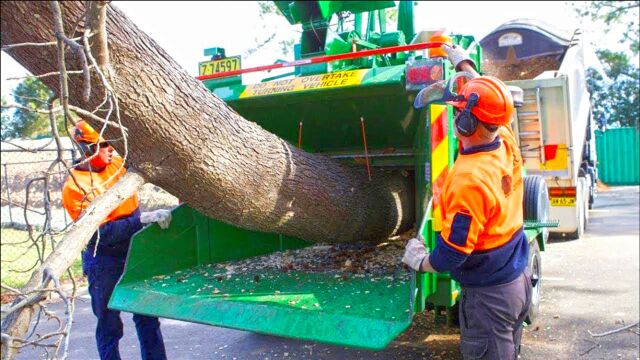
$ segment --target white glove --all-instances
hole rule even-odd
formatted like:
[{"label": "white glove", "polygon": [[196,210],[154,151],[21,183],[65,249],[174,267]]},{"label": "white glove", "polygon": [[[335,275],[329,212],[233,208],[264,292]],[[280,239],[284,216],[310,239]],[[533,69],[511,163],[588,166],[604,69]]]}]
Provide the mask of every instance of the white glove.
[{"label": "white glove", "polygon": [[429,254],[426,250],[423,239],[419,238],[413,238],[408,241],[406,246],[404,255],[401,262],[403,262],[416,271],[420,271],[420,266],[425,257],[429,255]]},{"label": "white glove", "polygon": [[163,209],[159,209],[154,211],[141,213],[140,218],[141,223],[146,224],[157,222],[161,229],[167,229],[170,224],[172,219],[170,210]]},{"label": "white glove", "polygon": [[458,46],[454,45],[442,44],[441,46],[447,54],[449,60],[453,65],[456,70],[459,71],[459,66],[462,62],[466,61],[470,63],[477,72],[477,66],[473,60],[469,56],[465,50]]}]

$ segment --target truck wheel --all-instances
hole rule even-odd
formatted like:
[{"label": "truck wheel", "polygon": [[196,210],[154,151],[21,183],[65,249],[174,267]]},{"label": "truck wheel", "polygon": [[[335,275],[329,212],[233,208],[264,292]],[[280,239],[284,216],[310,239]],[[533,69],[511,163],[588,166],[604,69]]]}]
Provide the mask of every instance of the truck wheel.
[{"label": "truck wheel", "polygon": [[532,287],[531,302],[525,322],[531,325],[539,313],[540,309],[540,302],[542,290],[541,259],[539,247],[537,239],[535,239],[530,243],[529,252],[529,258],[527,268],[529,271]]},{"label": "truck wheel", "polygon": [[577,217],[576,221],[577,225],[577,229],[573,232],[567,234],[567,238],[573,240],[579,239],[583,236],[585,227],[585,209],[583,197],[584,195],[584,178],[580,177],[576,185],[576,211]]},{"label": "truck wheel", "polygon": [[589,194],[588,209],[592,209],[595,200],[597,189],[597,180],[595,171],[593,167],[589,167],[588,171],[591,181],[589,184],[590,191]]},{"label": "truck wheel", "polygon": [[[549,202],[548,189],[543,177],[539,176],[525,176],[524,181],[524,200],[523,207],[524,219],[527,220],[539,222],[545,222],[549,220],[549,210],[550,206]],[[544,243],[546,243],[549,235],[548,228],[542,228],[542,238]]]}]

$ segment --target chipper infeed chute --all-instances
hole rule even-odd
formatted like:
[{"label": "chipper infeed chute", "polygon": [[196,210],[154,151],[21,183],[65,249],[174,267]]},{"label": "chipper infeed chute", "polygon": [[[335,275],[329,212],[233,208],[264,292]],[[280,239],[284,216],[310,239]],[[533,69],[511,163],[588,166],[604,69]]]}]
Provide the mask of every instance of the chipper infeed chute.
[{"label": "chipper infeed chute", "polygon": [[[113,309],[276,335],[380,350],[410,325],[413,312],[411,305],[411,275],[396,261],[403,248],[392,244],[364,248],[347,244],[332,251],[325,247],[295,251],[309,245],[301,240],[238,229],[208,218],[184,205],[174,210],[171,227],[165,231],[154,225],[143,230],[134,236],[125,273],[115,290],[109,305]],[[327,271],[326,266],[338,260],[343,271]],[[378,264],[364,264],[365,258],[373,259],[373,251],[380,253],[376,256]],[[380,254],[387,256],[386,260],[380,258]]]}]

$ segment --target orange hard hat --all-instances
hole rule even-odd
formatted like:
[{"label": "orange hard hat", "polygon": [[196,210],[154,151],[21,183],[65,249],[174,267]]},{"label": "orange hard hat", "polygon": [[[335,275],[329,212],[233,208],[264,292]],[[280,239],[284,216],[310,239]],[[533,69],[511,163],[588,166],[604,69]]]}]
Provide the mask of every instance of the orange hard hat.
[{"label": "orange hard hat", "polygon": [[471,94],[476,93],[479,97],[477,105],[472,107],[470,111],[478,120],[488,124],[497,125],[506,125],[511,122],[514,109],[514,103],[511,93],[503,82],[495,77],[487,76],[482,76],[471,79],[463,85],[457,93],[465,98],[462,100],[447,101],[447,103],[459,109],[464,109]]},{"label": "orange hard hat", "polygon": [[[438,42],[450,44],[452,43],[452,41],[451,37],[444,35],[440,34],[438,35],[434,35],[429,38],[428,42]],[[447,53],[440,47],[436,47],[438,48],[431,48],[428,50],[429,58],[440,57],[447,57]]]},{"label": "orange hard hat", "polygon": [[100,137],[98,132],[93,129],[85,120],[79,120],[76,124],[73,130],[74,132],[74,139],[78,142],[82,142],[90,144],[100,143],[106,141],[101,137]]}]

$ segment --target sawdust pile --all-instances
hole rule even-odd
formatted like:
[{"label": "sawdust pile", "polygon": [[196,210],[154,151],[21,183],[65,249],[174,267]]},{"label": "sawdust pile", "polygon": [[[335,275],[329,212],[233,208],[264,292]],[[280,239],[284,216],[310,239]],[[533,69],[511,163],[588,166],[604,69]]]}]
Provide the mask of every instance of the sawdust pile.
[{"label": "sawdust pile", "polygon": [[406,242],[397,240],[376,245],[369,243],[327,244],[319,244],[301,249],[284,251],[238,261],[213,264],[213,269],[224,269],[227,275],[242,273],[248,270],[253,271],[278,270],[283,272],[296,271],[311,273],[351,274],[368,275],[393,273],[406,268],[401,261]]},{"label": "sawdust pile", "polygon": [[482,62],[481,67],[484,74],[493,76],[505,81],[532,79],[539,75],[545,71],[549,71],[558,70],[561,63],[556,54],[549,56],[543,56],[522,60],[493,60],[487,59]]}]

